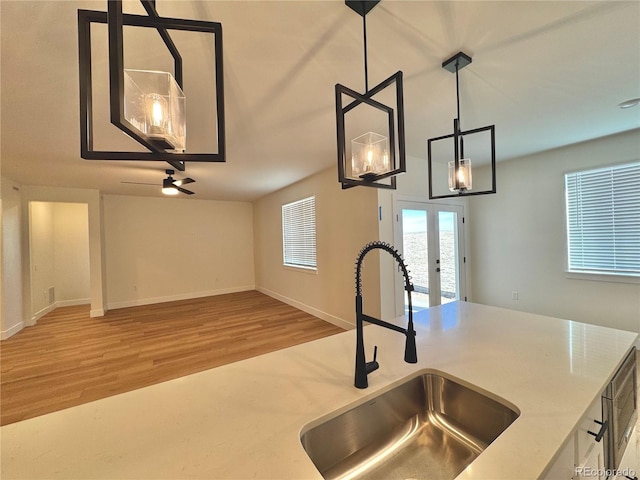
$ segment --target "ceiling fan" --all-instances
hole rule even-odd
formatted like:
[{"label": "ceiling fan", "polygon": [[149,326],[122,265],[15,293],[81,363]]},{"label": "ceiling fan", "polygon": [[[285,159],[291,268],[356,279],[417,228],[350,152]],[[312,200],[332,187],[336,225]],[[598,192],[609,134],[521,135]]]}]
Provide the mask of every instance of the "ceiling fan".
[{"label": "ceiling fan", "polygon": [[[173,176],[175,172],[173,169],[168,169],[164,172],[169,176],[162,180],[162,193],[168,195],[176,195],[180,193],[191,195],[195,193],[182,187],[184,185],[195,182],[195,180],[188,177],[183,179],[175,180]],[[121,183],[141,185],[161,186],[158,184],[123,181]]]}]

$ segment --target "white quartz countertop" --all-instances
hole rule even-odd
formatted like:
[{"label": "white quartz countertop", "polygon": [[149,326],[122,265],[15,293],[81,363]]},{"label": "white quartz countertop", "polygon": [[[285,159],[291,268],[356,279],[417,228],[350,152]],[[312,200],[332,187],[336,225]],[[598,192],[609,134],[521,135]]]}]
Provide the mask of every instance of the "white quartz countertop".
[{"label": "white quartz countertop", "polygon": [[420,371],[437,371],[483,390],[518,410],[521,416],[457,478],[462,479],[534,479],[541,476],[588,408],[605,387],[635,341],[636,333],[463,302],[456,302],[415,314],[419,363],[410,365],[403,362],[404,336],[374,325],[365,327],[364,338],[368,360],[377,344],[380,369],[369,375],[369,389],[354,389],[355,330],[254,358],[6,426],[0,428],[2,479],[249,479],[322,479],[300,444],[300,433],[309,425],[359,404]]}]

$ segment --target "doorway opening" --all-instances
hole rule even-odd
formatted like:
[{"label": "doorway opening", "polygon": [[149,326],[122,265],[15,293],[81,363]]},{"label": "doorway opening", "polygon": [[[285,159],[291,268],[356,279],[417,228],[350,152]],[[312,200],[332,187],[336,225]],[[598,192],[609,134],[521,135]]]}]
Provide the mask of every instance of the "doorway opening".
[{"label": "doorway opening", "polygon": [[31,324],[35,324],[39,318],[59,306],[91,304],[90,275],[88,205],[84,203],[73,203],[29,201],[29,256],[30,260]]},{"label": "doorway opening", "polygon": [[[412,295],[414,312],[427,308],[466,298],[465,278],[464,227],[464,211],[461,205],[438,204],[426,202],[396,200],[395,205],[395,217],[394,242],[399,248],[409,268],[415,289]],[[396,309],[399,315],[408,309],[407,295],[398,291],[396,295]]]}]

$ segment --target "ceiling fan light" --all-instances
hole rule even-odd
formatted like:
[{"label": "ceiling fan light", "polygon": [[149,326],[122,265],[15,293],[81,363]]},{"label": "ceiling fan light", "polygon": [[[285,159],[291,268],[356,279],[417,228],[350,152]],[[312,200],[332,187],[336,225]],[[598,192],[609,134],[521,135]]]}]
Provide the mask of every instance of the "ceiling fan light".
[{"label": "ceiling fan light", "polygon": [[178,191],[175,187],[167,187],[169,188],[163,187],[162,189],[162,193],[166,195],[178,195],[179,192]]},{"label": "ceiling fan light", "polygon": [[169,178],[164,179],[163,182],[162,193],[166,195],[178,195],[179,191],[173,183],[173,179],[170,175]]}]

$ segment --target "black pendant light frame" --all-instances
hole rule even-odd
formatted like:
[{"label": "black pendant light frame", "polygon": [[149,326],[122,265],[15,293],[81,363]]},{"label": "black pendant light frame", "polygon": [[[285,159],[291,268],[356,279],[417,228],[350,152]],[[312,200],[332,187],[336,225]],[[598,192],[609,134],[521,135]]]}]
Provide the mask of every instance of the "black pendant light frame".
[{"label": "black pendant light frame", "polygon": [[[365,93],[361,94],[341,84],[335,84],[338,167],[338,176],[343,190],[357,186],[364,186],[387,189],[396,189],[396,175],[406,171],[405,135],[404,122],[403,91],[403,73],[399,71],[371,89],[368,88],[368,72],[366,38],[366,16],[381,0],[345,0],[345,4],[363,18],[364,53]],[[389,156],[390,164],[396,166],[396,159],[398,163],[397,168],[383,174],[364,174],[357,180],[346,176],[347,149],[346,144],[345,114],[363,104],[369,105],[386,113],[388,117],[389,139]],[[396,110],[371,98],[394,83],[396,88]],[[343,95],[353,98],[353,101],[343,106]],[[390,177],[390,183],[383,183],[379,181]],[[396,128],[397,130],[398,155],[396,155]]]},{"label": "black pendant light frame", "polygon": [[[194,20],[159,17],[155,8],[155,0],[140,0],[148,15],[122,14],[122,0],[108,0],[108,11],[78,10],[80,109],[81,157],[88,160],[128,160],[161,161],[167,162],[177,170],[184,171],[186,161],[203,162],[225,162],[225,130],[222,40],[222,27],[221,23]],[[217,141],[217,153],[173,153],[165,150],[124,118],[124,73],[123,50],[123,25],[139,27],[155,28],[161,37],[174,60],[174,77],[179,86],[183,88],[182,59],[169,34],[169,30],[177,30],[207,33],[214,35],[216,115]],[[149,150],[145,152],[107,151],[98,151],[93,149],[93,117],[92,94],[91,53],[91,23],[107,24],[109,37],[109,84],[111,123]]]},{"label": "black pendant light frame", "polygon": [[[427,144],[428,176],[429,199],[453,198],[463,196],[468,196],[490,194],[496,193],[496,166],[495,143],[495,125],[488,126],[465,131],[460,130],[460,105],[459,84],[458,71],[473,62],[471,57],[462,52],[456,54],[442,63],[442,68],[456,74],[456,89],[457,117],[453,121],[453,133],[435,138],[428,139]],[[483,132],[489,132],[491,140],[491,177],[492,181],[490,190],[478,191],[472,191],[459,189],[459,180],[457,174],[460,160],[464,158],[464,137]],[[455,178],[456,186],[459,192],[445,195],[433,195],[432,160],[432,143],[438,141],[449,139],[453,138],[454,144],[454,169],[456,173]]]}]

